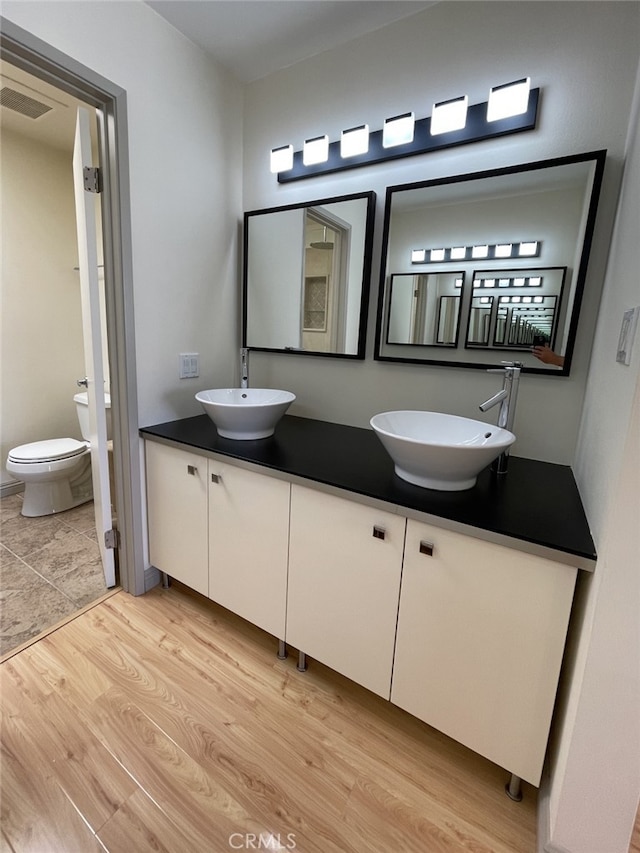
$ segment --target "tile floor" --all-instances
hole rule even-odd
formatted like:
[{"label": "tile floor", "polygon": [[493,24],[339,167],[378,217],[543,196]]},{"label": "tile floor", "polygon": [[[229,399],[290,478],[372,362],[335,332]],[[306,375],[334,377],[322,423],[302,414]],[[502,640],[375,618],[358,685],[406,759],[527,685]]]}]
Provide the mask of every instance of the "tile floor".
[{"label": "tile floor", "polygon": [[59,514],[37,518],[27,518],[21,515],[22,494],[0,498],[0,657],[106,593],[101,560],[95,531],[94,508],[91,502]]}]

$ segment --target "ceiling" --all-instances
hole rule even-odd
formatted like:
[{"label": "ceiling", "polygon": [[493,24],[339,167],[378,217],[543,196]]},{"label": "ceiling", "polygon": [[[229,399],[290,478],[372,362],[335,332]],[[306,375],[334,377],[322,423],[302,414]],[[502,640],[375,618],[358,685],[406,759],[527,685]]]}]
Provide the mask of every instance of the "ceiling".
[{"label": "ceiling", "polygon": [[[146,0],[146,4],[243,82],[249,82],[350,41],[434,5],[434,0]],[[1,129],[16,132],[63,150],[71,150],[75,131],[76,100],[62,91],[4,61],[0,61],[0,86],[12,101],[13,108],[3,106],[0,110]],[[31,106],[29,98],[47,109],[36,117],[29,117],[19,110]]]},{"label": "ceiling", "polygon": [[147,4],[193,42],[201,47],[243,82],[250,82],[379,29],[393,22],[418,13],[434,4],[434,0],[318,0],[146,0]]}]

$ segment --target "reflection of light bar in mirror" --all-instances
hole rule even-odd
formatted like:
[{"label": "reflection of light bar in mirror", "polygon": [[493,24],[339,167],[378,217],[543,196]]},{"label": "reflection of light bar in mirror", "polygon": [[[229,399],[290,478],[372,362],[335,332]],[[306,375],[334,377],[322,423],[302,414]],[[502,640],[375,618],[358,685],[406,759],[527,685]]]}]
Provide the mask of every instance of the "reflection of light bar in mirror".
[{"label": "reflection of light bar in mirror", "polygon": [[340,151],[341,157],[346,158],[367,153],[369,146],[369,128],[367,124],[341,131]]},{"label": "reflection of light bar in mirror", "polygon": [[463,280],[462,278],[459,278],[455,279],[454,286],[457,288],[461,288],[462,286]]},{"label": "reflection of light bar in mirror", "polygon": [[516,287],[520,287],[525,286],[525,280],[523,277],[513,278],[513,285]]},{"label": "reflection of light bar in mirror", "polygon": [[463,96],[458,98],[452,99],[434,104],[431,117],[430,128],[430,132],[432,136],[457,130],[464,128],[466,124],[468,105],[468,96]]},{"label": "reflection of light bar in mirror", "polygon": [[412,253],[412,262],[446,262],[461,261],[480,258],[485,259],[499,259],[523,257],[535,257],[540,255],[541,241],[527,241],[522,243],[514,242],[495,243],[470,246],[459,246],[425,250],[424,258],[414,258]]},{"label": "reflection of light bar in mirror", "polygon": [[528,282],[529,286],[536,287],[541,286],[542,282],[542,277],[538,276],[539,277],[529,277],[529,278]]},{"label": "reflection of light bar in mirror", "polygon": [[277,173],[289,170],[293,167],[293,158],[294,154],[292,145],[285,145],[271,150],[270,161],[270,169],[271,173]]},{"label": "reflection of light bar in mirror", "polygon": [[329,143],[327,135],[321,136],[305,140],[303,148],[303,161],[304,165],[312,165],[322,163],[327,161],[329,153]]},{"label": "reflection of light bar in mirror", "polygon": [[422,249],[414,249],[411,253],[411,263],[424,263],[426,258],[426,250]]},{"label": "reflection of light bar in mirror", "polygon": [[515,116],[525,113],[528,107],[530,88],[530,78],[529,77],[491,88],[487,109],[487,121],[490,122]]},{"label": "reflection of light bar in mirror", "polygon": [[389,148],[394,147],[412,142],[414,137],[415,123],[415,116],[413,112],[412,112],[386,119],[383,126],[383,131],[382,142],[383,148]]}]

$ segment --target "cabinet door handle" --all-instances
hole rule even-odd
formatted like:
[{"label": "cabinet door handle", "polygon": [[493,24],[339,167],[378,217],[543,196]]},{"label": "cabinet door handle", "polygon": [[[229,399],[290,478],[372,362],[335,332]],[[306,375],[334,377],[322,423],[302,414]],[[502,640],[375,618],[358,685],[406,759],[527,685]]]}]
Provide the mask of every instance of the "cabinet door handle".
[{"label": "cabinet door handle", "polygon": [[384,528],[377,526],[373,526],[373,537],[378,539],[385,540],[386,532]]},{"label": "cabinet door handle", "polygon": [[191,465],[187,465],[187,470],[189,475],[197,475],[198,470],[196,466]]},{"label": "cabinet door handle", "polygon": [[217,484],[221,482],[222,480],[222,475],[213,473],[211,475],[211,480],[212,482]]},{"label": "cabinet door handle", "polygon": [[429,556],[433,556],[434,551],[434,547],[433,543],[431,543],[424,541],[420,541],[419,551],[420,553]]}]

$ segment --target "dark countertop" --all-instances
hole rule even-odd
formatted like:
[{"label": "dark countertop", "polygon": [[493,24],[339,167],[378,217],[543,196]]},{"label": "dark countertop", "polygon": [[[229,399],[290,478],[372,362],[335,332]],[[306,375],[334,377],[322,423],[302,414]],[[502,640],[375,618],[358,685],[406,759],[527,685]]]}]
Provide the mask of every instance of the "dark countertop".
[{"label": "dark countertop", "polygon": [[571,467],[511,456],[507,476],[496,477],[488,468],[482,471],[473,489],[457,492],[436,491],[415,486],[397,477],[391,459],[372,430],[287,415],[278,424],[274,436],[262,440],[237,441],[219,437],[212,421],[203,415],[142,428],[143,437],[164,439],[254,464],[453,522],[582,558],[576,565],[592,568],[596,552]]}]

